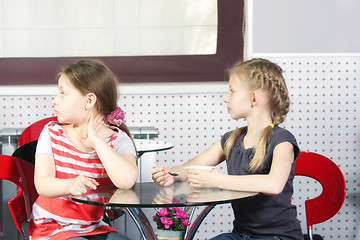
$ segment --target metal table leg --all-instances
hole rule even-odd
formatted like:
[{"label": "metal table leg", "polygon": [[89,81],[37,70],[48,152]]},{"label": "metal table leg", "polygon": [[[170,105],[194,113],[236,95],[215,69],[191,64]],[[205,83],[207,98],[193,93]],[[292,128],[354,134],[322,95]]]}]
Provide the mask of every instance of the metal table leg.
[{"label": "metal table leg", "polygon": [[195,220],[194,222],[187,231],[185,235],[184,240],[192,240],[197,230],[201,224],[204,219],[208,214],[215,206],[216,205],[210,205],[206,207]]},{"label": "metal table leg", "polygon": [[126,210],[134,221],[138,228],[144,240],[157,240],[156,236],[153,230],[151,225],[146,216],[140,208],[133,208],[125,207]]}]

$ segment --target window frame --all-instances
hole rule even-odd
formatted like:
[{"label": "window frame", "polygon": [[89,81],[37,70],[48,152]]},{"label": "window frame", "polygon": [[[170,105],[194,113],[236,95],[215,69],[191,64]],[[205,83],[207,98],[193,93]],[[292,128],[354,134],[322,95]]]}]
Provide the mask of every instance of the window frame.
[{"label": "window frame", "polygon": [[44,58],[0,58],[0,85],[21,85],[44,84],[56,84],[55,77],[56,73],[63,67],[80,59],[98,59],[104,62],[116,75],[122,83],[176,82],[193,82],[224,81],[226,77],[223,70],[232,65],[235,61],[243,59],[244,31],[244,0],[218,0],[218,22],[217,45],[216,53],[209,55],[187,55],[165,56],[126,56],[104,57],[66,57]]}]

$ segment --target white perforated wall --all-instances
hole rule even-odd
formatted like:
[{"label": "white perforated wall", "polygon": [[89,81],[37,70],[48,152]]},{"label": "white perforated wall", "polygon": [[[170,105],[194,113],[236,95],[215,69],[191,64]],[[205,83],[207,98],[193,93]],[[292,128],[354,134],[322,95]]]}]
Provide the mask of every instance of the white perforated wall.
[{"label": "white perforated wall", "polygon": [[[284,125],[297,137],[301,150],[313,151],[324,155],[332,159],[342,170],[346,180],[347,188],[347,196],[344,204],[340,212],[327,222],[315,226],[314,232],[319,233],[327,239],[360,239],[358,231],[360,222],[359,217],[360,199],[358,183],[360,183],[359,174],[359,152],[358,147],[360,127],[358,121],[360,112],[356,105],[360,102],[358,91],[360,56],[316,56],[312,57],[302,56],[293,57],[289,56],[268,56],[269,59],[279,64],[283,69],[292,101],[291,110]],[[244,124],[243,120],[235,121],[230,119],[222,100],[226,92],[208,92],[210,93],[142,94],[124,94],[119,98],[119,103],[126,113],[126,118],[128,126],[155,126],[160,132],[159,139],[173,142],[175,147],[168,151],[156,153],[156,166],[166,164],[170,166],[187,161],[210,146],[225,132]],[[36,120],[53,115],[51,100],[54,96],[0,96],[0,128],[7,127],[25,127]],[[232,213],[229,205],[219,205],[208,215],[194,239],[202,240],[223,232],[231,231]],[[295,195],[293,201],[299,208],[299,217],[305,232],[304,200],[319,195],[322,186],[312,180],[297,177],[295,183]],[[220,166],[221,172],[226,170]]]}]

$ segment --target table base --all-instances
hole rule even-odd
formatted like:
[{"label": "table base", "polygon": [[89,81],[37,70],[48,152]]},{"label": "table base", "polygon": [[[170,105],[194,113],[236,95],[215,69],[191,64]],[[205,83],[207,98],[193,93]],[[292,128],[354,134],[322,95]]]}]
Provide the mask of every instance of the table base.
[{"label": "table base", "polygon": [[[150,223],[148,219],[141,209],[142,208],[134,208],[126,207],[125,209],[129,214],[135,223],[140,232],[143,239],[146,240],[157,240],[157,238]],[[204,219],[208,214],[215,206],[216,205],[210,205],[203,209],[202,211],[192,224],[187,230],[184,236],[184,240],[192,240],[197,230]]]}]

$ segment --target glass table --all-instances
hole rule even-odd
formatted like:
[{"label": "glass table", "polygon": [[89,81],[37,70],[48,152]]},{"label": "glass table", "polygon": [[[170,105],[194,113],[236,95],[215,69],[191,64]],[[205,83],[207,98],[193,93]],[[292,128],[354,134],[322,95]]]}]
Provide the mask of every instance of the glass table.
[{"label": "glass table", "polygon": [[255,197],[259,194],[257,193],[225,190],[216,188],[192,188],[188,182],[179,182],[167,187],[161,187],[150,181],[150,183],[137,183],[133,188],[128,190],[118,189],[112,186],[100,187],[95,191],[90,191],[86,194],[81,196],[74,196],[72,200],[86,204],[97,205],[116,208],[124,208],[136,224],[143,238],[147,240],[157,240],[156,236],[148,219],[141,209],[146,208],[187,207],[191,215],[194,211],[196,206],[206,206],[193,222],[187,229],[184,239],[188,240],[193,238],[199,226],[210,211],[218,204],[229,203],[236,200],[245,201]]},{"label": "glass table", "polygon": [[173,143],[163,141],[159,140],[152,140],[138,139],[134,139],[134,142],[136,146],[139,156],[140,158],[144,153],[151,152],[155,152],[168,150],[174,147]]}]

